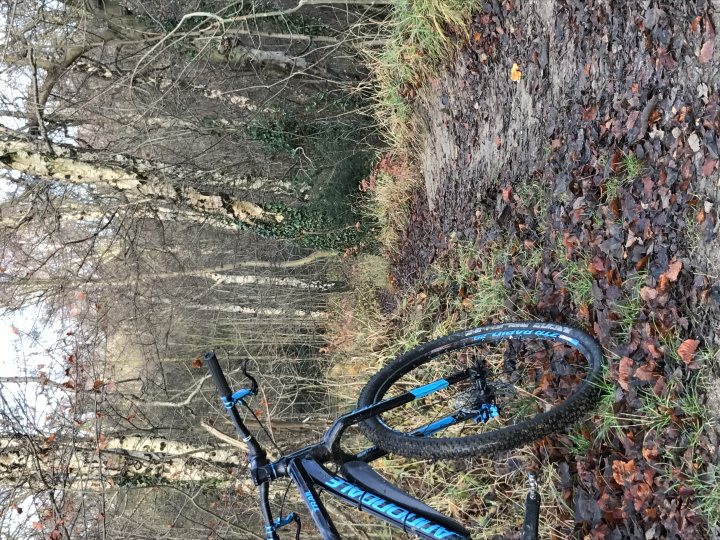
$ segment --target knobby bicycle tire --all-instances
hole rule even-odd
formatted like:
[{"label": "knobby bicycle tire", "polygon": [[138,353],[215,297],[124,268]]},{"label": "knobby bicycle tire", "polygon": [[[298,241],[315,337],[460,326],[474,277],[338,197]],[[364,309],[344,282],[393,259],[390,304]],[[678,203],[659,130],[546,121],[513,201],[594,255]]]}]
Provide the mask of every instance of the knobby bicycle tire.
[{"label": "knobby bicycle tire", "polygon": [[375,374],[363,389],[358,400],[358,407],[364,407],[382,400],[391,388],[400,378],[435,358],[447,353],[475,346],[479,343],[515,342],[524,340],[549,341],[553,345],[562,344],[578,351],[587,362],[587,371],[583,380],[573,389],[574,393],[547,411],[538,413],[532,418],[485,433],[459,437],[420,437],[392,429],[376,416],[365,421],[359,426],[367,438],[386,451],[413,458],[440,459],[449,459],[483,455],[490,455],[522,446],[568,427],[580,419],[596,405],[600,392],[597,382],[601,375],[603,360],[602,350],[597,342],[585,332],[572,327],[550,323],[514,322],[480,327],[452,334],[421,345],[403,354]]}]

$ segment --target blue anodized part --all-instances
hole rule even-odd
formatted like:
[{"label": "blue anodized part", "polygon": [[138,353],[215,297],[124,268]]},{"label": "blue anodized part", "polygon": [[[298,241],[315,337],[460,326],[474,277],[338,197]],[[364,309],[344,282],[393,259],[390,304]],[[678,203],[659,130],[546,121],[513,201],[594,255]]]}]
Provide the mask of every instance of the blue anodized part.
[{"label": "blue anodized part", "polygon": [[420,428],[412,433],[414,435],[416,434],[424,437],[429,436],[442,430],[458,422],[454,416],[448,416]]},{"label": "blue anodized part", "polygon": [[222,396],[221,400],[223,404],[226,409],[230,409],[234,406],[245,397],[253,394],[252,390],[248,389],[242,389],[237,391],[230,396]]},{"label": "blue anodized part", "polygon": [[499,416],[499,412],[495,404],[483,404],[480,409],[478,414],[473,420],[477,423],[482,422],[484,423],[490,420]]},{"label": "blue anodized part", "polygon": [[273,526],[276,530],[285,526],[291,523],[295,518],[295,512],[290,512],[283,518],[279,517],[275,519]]},{"label": "blue anodized part", "polygon": [[423,397],[448,387],[449,383],[446,379],[440,379],[438,380],[423,386],[410,390],[410,392],[414,397],[416,399]]}]

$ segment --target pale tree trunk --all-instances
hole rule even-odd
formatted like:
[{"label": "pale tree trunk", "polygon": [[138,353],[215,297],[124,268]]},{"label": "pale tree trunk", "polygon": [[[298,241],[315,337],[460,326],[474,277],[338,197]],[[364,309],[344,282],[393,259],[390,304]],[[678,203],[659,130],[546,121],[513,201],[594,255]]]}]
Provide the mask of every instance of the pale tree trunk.
[{"label": "pale tree trunk", "polygon": [[237,468],[245,469],[245,455],[239,448],[228,445],[221,447],[204,445],[198,446],[157,437],[129,436],[125,437],[101,436],[97,438],[85,438],[77,437],[70,442],[51,439],[30,441],[24,436],[11,437],[5,436],[0,438],[0,486],[21,488],[36,492],[49,489],[56,489],[84,491],[98,491],[150,479],[157,484],[172,484],[213,481],[215,485],[233,486],[238,483],[248,489],[252,489],[252,482],[242,474],[236,477],[231,473]]},{"label": "pale tree trunk", "polygon": [[[181,304],[181,307],[202,312],[208,312],[249,315],[259,317],[281,318],[286,319],[299,318],[324,319],[328,317],[329,313],[325,311],[307,310],[279,308],[272,308],[257,306],[247,306],[225,303],[221,304],[217,303],[213,304]],[[160,299],[158,303],[163,303],[169,305],[178,303],[169,299]]]},{"label": "pale tree trunk", "polygon": [[[217,286],[222,284],[235,285],[257,285],[271,287],[286,287],[292,289],[312,291],[327,291],[337,287],[339,283],[316,280],[304,280],[282,275],[266,275],[229,273],[240,271],[245,268],[258,269],[282,269],[299,268],[306,264],[325,256],[333,256],[334,252],[317,252],[301,259],[274,263],[267,261],[245,261],[208,268],[203,268],[154,273],[147,271],[138,276],[123,278],[93,278],[70,280],[63,278],[62,282],[66,287],[93,286],[101,286],[109,288],[128,287],[140,281],[151,281],[193,277],[206,279],[211,282],[209,286]],[[21,286],[23,292],[28,294],[61,284],[57,279],[48,279],[36,278],[25,282]]]},{"label": "pale tree trunk", "polygon": [[[7,167],[28,175],[55,180],[62,183],[106,186],[121,194],[131,203],[150,200],[159,204],[188,208],[202,216],[213,216],[219,219],[241,222],[250,225],[280,223],[285,218],[280,214],[268,211],[251,201],[237,199],[225,193],[208,193],[191,186],[201,185],[207,176],[221,176],[229,185],[233,181],[222,173],[215,173],[156,163],[120,155],[115,155],[111,163],[97,153],[60,145],[53,145],[51,152],[35,143],[24,141],[0,130],[0,161]],[[215,178],[218,185],[221,179]]]}]

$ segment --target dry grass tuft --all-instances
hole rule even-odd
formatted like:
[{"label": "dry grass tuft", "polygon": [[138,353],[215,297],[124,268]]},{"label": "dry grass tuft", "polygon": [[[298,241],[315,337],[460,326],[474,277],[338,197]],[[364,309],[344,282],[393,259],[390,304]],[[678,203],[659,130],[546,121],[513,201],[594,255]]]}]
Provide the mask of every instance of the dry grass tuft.
[{"label": "dry grass tuft", "polygon": [[352,407],[364,383],[388,358],[386,352],[389,340],[389,322],[380,304],[378,291],[389,290],[389,263],[382,257],[371,255],[362,255],[348,263],[347,276],[351,292],[335,296],[332,302],[333,316],[328,329],[328,340],[327,352],[331,358],[331,367],[327,383],[332,387],[331,392],[341,406]]},{"label": "dry grass tuft", "polygon": [[373,170],[370,176],[361,186],[372,195],[367,211],[379,224],[379,231],[378,238],[382,245],[391,253],[395,253],[399,247],[400,236],[408,223],[411,199],[413,191],[419,184],[419,175],[413,172],[405,158],[388,154],[380,160]]}]

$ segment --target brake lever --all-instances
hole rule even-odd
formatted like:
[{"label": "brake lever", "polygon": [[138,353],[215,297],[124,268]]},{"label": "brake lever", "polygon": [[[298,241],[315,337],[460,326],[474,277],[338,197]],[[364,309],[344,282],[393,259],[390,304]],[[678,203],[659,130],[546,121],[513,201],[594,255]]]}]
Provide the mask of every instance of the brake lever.
[{"label": "brake lever", "polygon": [[258,384],[254,377],[249,374],[247,370],[247,364],[248,360],[246,359],[243,363],[241,368],[244,375],[251,383],[250,388],[243,388],[227,396],[222,397],[221,399],[225,408],[229,410],[233,408],[236,404],[243,402],[244,397],[257,395],[258,389]]},{"label": "brake lever", "polygon": [[248,373],[247,369],[248,359],[245,359],[242,366],[242,371],[245,377],[250,380],[251,384],[250,392],[254,395],[257,395],[258,389],[258,384],[255,378]]}]

